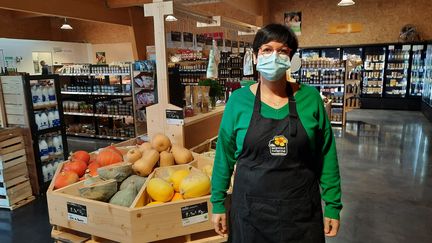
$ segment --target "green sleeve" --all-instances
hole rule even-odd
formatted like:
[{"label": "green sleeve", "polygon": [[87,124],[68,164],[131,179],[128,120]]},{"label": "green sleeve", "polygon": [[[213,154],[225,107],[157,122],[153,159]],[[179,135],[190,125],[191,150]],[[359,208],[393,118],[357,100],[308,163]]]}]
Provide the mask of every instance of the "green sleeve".
[{"label": "green sleeve", "polygon": [[224,203],[230,183],[231,175],[232,175],[235,162],[235,153],[236,149],[234,128],[235,120],[235,115],[233,111],[233,100],[231,97],[226,105],[220,126],[216,150],[216,154],[212,174],[211,201],[213,205],[213,213],[225,213],[225,208]]},{"label": "green sleeve", "polygon": [[320,178],[320,182],[322,194],[322,198],[325,202],[324,216],[329,218],[336,219],[340,219],[340,212],[342,208],[341,198],[340,175],[336,148],[336,144],[330,121],[324,107],[322,100],[320,98],[319,113],[319,125],[321,132],[321,136],[318,136],[321,141],[322,146],[321,153],[321,158],[323,162],[322,169],[322,173]]}]

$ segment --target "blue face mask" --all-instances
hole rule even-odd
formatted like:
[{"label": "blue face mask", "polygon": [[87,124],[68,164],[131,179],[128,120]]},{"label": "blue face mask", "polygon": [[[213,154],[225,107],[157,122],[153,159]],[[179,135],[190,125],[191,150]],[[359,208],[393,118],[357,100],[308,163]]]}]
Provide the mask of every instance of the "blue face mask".
[{"label": "blue face mask", "polygon": [[275,52],[274,52],[269,56],[259,55],[257,61],[257,66],[256,68],[266,80],[271,81],[276,81],[282,78],[282,76],[286,74],[286,72],[291,66],[290,58],[286,57],[287,58],[282,58]]}]

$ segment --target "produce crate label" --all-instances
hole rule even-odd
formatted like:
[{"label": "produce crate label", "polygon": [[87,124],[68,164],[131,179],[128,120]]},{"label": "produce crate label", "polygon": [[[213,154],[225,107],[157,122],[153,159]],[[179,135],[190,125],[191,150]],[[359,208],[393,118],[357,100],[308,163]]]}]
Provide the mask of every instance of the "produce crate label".
[{"label": "produce crate label", "polygon": [[207,202],[203,202],[203,203],[187,206],[181,208],[182,220],[182,224],[183,226],[187,226],[207,221],[209,219]]},{"label": "produce crate label", "polygon": [[72,220],[77,222],[87,224],[87,211],[86,206],[74,203],[68,202],[67,201],[68,220]]},{"label": "produce crate label", "polygon": [[182,125],[184,124],[184,120],[183,111],[181,110],[166,110],[166,118],[167,124],[172,125]]}]

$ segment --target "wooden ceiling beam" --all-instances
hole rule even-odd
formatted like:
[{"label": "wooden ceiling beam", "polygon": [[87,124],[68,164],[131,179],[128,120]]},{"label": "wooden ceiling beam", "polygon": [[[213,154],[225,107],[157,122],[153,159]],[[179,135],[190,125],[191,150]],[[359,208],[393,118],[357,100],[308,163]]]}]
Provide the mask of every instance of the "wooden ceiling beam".
[{"label": "wooden ceiling beam", "polygon": [[154,2],[151,0],[106,0],[107,6],[111,8],[124,8],[126,7],[141,6],[141,7],[145,4]]},{"label": "wooden ceiling beam", "polygon": [[34,13],[24,12],[14,11],[13,13],[13,17],[17,19],[25,19],[29,18],[42,17],[47,16],[45,15]]},{"label": "wooden ceiling beam", "polygon": [[97,0],[79,0],[69,1],[45,0],[41,1],[27,0],[0,0],[0,8],[5,9],[43,15],[63,17],[100,22],[131,26],[128,9],[111,9],[106,5],[105,1]]}]

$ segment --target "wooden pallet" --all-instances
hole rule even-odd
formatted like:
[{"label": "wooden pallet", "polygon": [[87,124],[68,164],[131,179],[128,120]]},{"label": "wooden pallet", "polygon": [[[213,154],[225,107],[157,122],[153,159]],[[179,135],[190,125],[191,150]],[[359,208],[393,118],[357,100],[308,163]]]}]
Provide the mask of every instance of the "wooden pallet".
[{"label": "wooden pallet", "polygon": [[26,130],[19,128],[14,128],[12,129],[4,129],[0,131],[0,207],[10,209],[12,210],[28,203],[34,200],[31,182],[30,182],[27,164],[28,163],[27,148],[30,146],[26,146],[26,137],[24,134]]},{"label": "wooden pallet", "polygon": [[[51,233],[51,237],[58,243],[113,243],[117,242],[113,241],[99,237],[94,236],[66,228],[65,227],[53,226]],[[192,234],[186,235],[154,242],[155,243],[179,243],[183,242],[192,243],[217,243],[226,242],[228,238],[219,236],[214,233],[213,229],[208,231]]]}]

